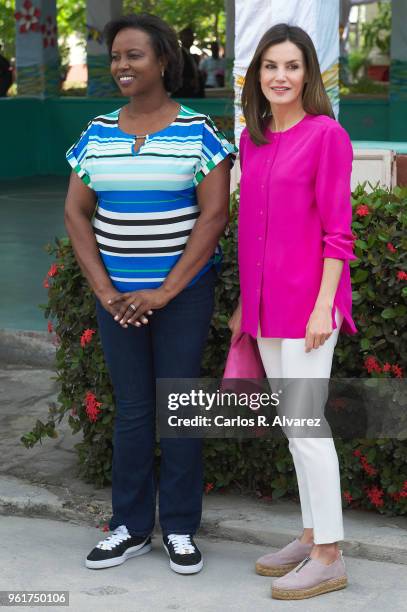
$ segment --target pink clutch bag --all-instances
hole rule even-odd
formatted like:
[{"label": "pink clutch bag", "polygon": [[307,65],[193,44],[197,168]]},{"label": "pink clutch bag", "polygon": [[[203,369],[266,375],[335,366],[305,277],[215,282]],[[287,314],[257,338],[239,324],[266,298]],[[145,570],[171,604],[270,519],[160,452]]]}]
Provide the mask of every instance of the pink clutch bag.
[{"label": "pink clutch bag", "polygon": [[256,340],[249,333],[241,332],[232,342],[229,351],[225,367],[223,379],[262,379],[266,377]]}]

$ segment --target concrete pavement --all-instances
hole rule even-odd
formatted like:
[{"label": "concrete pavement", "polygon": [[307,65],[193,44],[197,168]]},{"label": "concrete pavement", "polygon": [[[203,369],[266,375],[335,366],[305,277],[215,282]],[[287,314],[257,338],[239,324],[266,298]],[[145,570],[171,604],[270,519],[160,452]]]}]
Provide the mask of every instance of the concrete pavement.
[{"label": "concrete pavement", "polygon": [[98,489],[77,479],[75,445],[80,435],[73,436],[67,424],[63,424],[58,439],[45,439],[43,444],[27,450],[20,443],[20,436],[31,429],[37,418],[46,419],[48,403],[56,400],[57,389],[53,371],[36,367],[3,365],[0,371],[0,512],[0,585],[2,590],[21,589],[62,589],[71,591],[71,609],[80,612],[94,609],[125,612],[151,610],[209,611],[232,610],[246,611],[276,609],[328,612],[345,609],[407,612],[407,519],[403,517],[384,517],[373,512],[345,511],[344,516],[346,539],[342,545],[350,579],[349,589],[302,602],[278,602],[270,598],[270,579],[257,576],[253,569],[254,560],[266,551],[284,545],[301,532],[300,508],[297,503],[279,500],[271,502],[237,494],[221,493],[205,495],[202,527],[198,536],[206,561],[205,569],[198,576],[182,577],[171,572],[157,531],[152,553],[129,561],[121,567],[94,572],[83,567],[84,557],[105,534],[99,528],[110,516],[110,488]]},{"label": "concrete pavement", "polygon": [[159,537],[154,538],[152,552],[129,560],[120,566],[103,570],[89,570],[84,565],[84,556],[103,534],[94,529],[66,522],[18,517],[2,517],[0,524],[0,542],[1,590],[68,590],[70,594],[70,610],[77,612],[165,612],[169,611],[190,612],[197,610],[204,612],[236,611],[241,612],[295,611],[308,612],[342,612],[347,609],[356,612],[402,612],[407,610],[406,567],[401,565],[345,557],[349,580],[347,589],[302,601],[279,601],[271,599],[270,592],[272,579],[255,575],[254,562],[264,551],[263,547],[245,543],[197,537],[206,563],[198,575],[181,576],[171,571]]}]

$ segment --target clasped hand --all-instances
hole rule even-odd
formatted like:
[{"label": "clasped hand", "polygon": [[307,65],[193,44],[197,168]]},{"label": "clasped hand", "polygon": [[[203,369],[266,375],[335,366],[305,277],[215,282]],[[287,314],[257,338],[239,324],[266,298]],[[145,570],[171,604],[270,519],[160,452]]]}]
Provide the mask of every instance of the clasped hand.
[{"label": "clasped hand", "polygon": [[143,324],[149,323],[146,315],[152,316],[154,310],[162,308],[168,303],[169,297],[161,288],[149,290],[141,290],[123,293],[118,293],[103,300],[105,308],[111,313],[114,318],[122,327],[127,328],[129,324],[139,327]]}]

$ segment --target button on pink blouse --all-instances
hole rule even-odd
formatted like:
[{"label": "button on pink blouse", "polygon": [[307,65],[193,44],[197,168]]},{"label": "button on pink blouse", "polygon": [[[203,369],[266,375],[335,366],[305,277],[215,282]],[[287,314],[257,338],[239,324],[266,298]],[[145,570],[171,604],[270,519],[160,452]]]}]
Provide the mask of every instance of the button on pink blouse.
[{"label": "button on pink blouse", "polygon": [[306,115],[300,122],[283,132],[265,132],[270,144],[257,146],[252,141],[246,127],[242,133],[240,143],[241,176],[238,233],[238,255],[242,310],[242,330],[256,338],[260,321],[261,336],[275,338],[305,338],[307,322],[315,305],[321,284],[324,257],[344,260],[344,266],[332,309],[332,325],[335,330],[335,307],[344,315],[341,331],[352,335],[357,331],[351,315],[352,301],[349,260],[356,259],[353,253],[351,194],[350,183],[353,153],[349,136],[337,121],[323,115]]}]

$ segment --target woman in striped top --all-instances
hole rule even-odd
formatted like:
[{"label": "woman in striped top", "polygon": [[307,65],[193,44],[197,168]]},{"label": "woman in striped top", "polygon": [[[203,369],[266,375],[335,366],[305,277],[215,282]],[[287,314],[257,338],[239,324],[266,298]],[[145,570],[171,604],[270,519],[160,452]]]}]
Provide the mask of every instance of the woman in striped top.
[{"label": "woman in striped top", "polygon": [[[93,119],[66,155],[72,171],[66,203],[66,226],[79,264],[95,294],[99,331],[115,394],[116,406],[113,462],[111,535],[95,547],[87,557],[86,566],[92,568],[110,567],[151,549],[150,536],[154,528],[156,487],[154,479],[155,421],[155,378],[195,378],[200,376],[200,364],[212,314],[216,268],[221,256],[218,241],[228,221],[229,177],[236,150],[217,129],[210,118],[176,102],[168,96],[180,86],[181,56],[175,32],[160,18],[145,14],[124,17],[106,25],[106,38],[111,58],[111,72],[122,93],[130,98],[129,103],[116,111]],[[192,537],[200,524],[203,484],[202,441],[198,439],[161,439],[160,518],[164,547],[169,555],[171,569],[181,573],[193,573],[202,569],[202,557]]]}]

